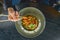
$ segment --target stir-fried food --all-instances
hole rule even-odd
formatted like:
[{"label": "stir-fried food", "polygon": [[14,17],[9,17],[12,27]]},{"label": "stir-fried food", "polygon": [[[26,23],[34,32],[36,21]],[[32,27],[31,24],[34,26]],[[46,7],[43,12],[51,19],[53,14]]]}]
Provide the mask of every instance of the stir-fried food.
[{"label": "stir-fried food", "polygon": [[26,15],[28,16],[23,16],[22,19],[22,24],[24,28],[30,31],[35,30],[36,29],[38,25],[38,21],[36,17],[31,15]]}]

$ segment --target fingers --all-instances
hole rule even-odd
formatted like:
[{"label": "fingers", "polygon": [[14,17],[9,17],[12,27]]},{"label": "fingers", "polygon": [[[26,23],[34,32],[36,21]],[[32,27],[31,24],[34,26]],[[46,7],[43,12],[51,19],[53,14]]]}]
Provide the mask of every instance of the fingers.
[{"label": "fingers", "polygon": [[8,7],[8,12],[11,13],[13,13],[14,9],[10,7],[9,9]]},{"label": "fingers", "polygon": [[[8,8],[8,13],[9,17],[11,16],[14,20],[15,17],[15,12],[13,8]],[[10,17],[10,19],[11,19],[11,18]]]},{"label": "fingers", "polygon": [[17,19],[16,19],[10,16],[8,16],[8,20],[16,22],[17,21],[19,20]]},{"label": "fingers", "polygon": [[17,10],[15,16],[19,16],[19,12],[18,14]]},{"label": "fingers", "polygon": [[19,18],[19,14],[16,10],[16,17]]},{"label": "fingers", "polygon": [[13,21],[18,21],[19,19],[19,15],[17,11],[15,12],[13,8],[8,8],[8,20]]},{"label": "fingers", "polygon": [[12,17],[9,15],[8,18],[8,20],[13,21],[14,21]]},{"label": "fingers", "polygon": [[17,11],[16,12],[14,11],[12,12],[7,12],[9,13],[8,20],[13,21],[15,22],[19,20],[19,15]]}]

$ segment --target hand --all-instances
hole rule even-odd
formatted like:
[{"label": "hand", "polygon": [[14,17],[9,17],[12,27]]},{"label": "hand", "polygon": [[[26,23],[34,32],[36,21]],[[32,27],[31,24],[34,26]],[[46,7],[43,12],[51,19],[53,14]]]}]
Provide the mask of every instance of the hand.
[{"label": "hand", "polygon": [[8,8],[8,20],[13,21],[15,22],[19,20],[19,15],[17,11],[13,11],[15,10],[12,8]]}]

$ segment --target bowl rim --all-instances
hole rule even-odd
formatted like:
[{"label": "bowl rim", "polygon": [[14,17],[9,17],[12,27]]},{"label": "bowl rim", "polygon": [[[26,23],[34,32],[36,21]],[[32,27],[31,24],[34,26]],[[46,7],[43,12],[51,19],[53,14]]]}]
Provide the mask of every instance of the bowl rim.
[{"label": "bowl rim", "polygon": [[[22,12],[20,11],[25,10],[31,8],[32,10],[32,8],[39,11],[42,16],[43,16],[44,22],[43,28],[41,30],[38,35],[37,35],[33,37],[27,37],[28,38],[33,38],[40,35],[40,33],[41,35],[44,30],[46,25],[46,19],[44,15],[41,10],[38,9],[34,7],[26,7],[22,9],[18,12]],[[16,28],[19,34],[21,34],[22,36],[24,35],[22,35],[17,28],[17,26]],[[16,25],[16,23],[14,24]],[[27,36],[25,36],[23,37],[25,37]]]}]

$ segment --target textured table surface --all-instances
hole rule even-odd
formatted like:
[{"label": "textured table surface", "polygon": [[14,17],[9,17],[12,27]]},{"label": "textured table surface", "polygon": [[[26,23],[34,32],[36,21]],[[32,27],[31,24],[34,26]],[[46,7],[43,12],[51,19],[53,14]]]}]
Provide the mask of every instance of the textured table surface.
[{"label": "textured table surface", "polygon": [[[46,26],[45,26],[45,29],[42,34],[34,38],[26,38],[21,35],[17,32],[17,30],[16,31],[15,24],[13,22],[5,22],[5,23],[0,23],[0,40],[60,40],[60,16],[57,17],[54,17],[54,15],[52,16],[52,14],[50,12],[48,13],[48,12],[45,12],[46,10],[45,11],[43,7],[40,7],[40,6],[36,7],[42,11],[46,19]],[[25,3],[24,6],[23,6],[23,3],[20,8],[22,7],[22,8],[27,6],[25,6],[26,3]],[[23,7],[22,6],[23,6]],[[57,14],[58,14],[58,13]]]}]

